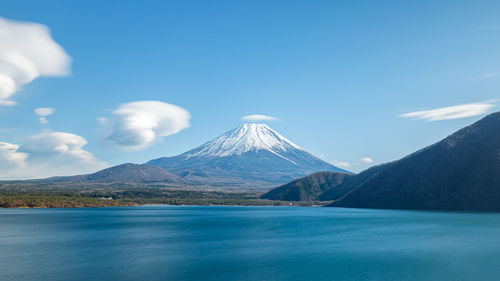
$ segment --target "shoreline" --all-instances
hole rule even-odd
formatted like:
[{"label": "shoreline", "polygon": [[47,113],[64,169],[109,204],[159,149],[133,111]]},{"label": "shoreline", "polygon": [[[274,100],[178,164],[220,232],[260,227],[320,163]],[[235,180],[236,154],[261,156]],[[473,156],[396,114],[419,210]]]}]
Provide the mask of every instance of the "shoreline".
[{"label": "shoreline", "polygon": [[[74,206],[56,207],[36,206],[30,207],[26,206],[6,207],[0,207],[0,209],[68,209],[91,208],[113,208],[134,207],[138,207],[159,206],[157,207],[163,206],[167,207],[168,206],[175,206],[198,207],[219,207],[217,206],[224,207],[322,207],[325,205],[313,204],[298,204],[288,205],[284,204],[264,205],[265,204],[260,205],[226,204],[209,204],[205,205],[195,204],[139,204],[137,205],[125,205],[103,206]],[[306,203],[305,201],[301,203]]]},{"label": "shoreline", "polygon": [[149,204],[150,203],[142,204],[132,204],[114,205],[92,206],[83,205],[79,206],[14,206],[10,207],[0,206],[0,209],[66,209],[89,208],[112,208],[129,207],[168,206],[175,206],[198,207],[215,207],[219,206],[224,207],[321,207],[325,206],[329,202],[325,202],[325,204],[314,204],[310,202],[300,201],[302,202],[292,202],[292,204],[285,204],[281,202],[277,204],[153,204],[155,203]]},{"label": "shoreline", "polygon": [[124,207],[143,206],[147,205],[154,206],[180,206],[184,205],[189,206],[291,206],[295,207],[306,206],[323,206],[329,203],[329,201],[286,201],[263,199],[260,198],[262,192],[241,192],[237,193],[206,191],[142,188],[91,188],[45,187],[28,186],[24,187],[12,187],[0,188],[0,208],[71,208]]}]

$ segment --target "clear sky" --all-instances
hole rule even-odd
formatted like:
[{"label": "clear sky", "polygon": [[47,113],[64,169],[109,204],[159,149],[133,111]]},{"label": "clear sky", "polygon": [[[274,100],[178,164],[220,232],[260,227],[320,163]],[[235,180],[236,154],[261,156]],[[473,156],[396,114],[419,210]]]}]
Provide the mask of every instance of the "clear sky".
[{"label": "clear sky", "polygon": [[[73,1],[36,1],[8,0],[1,3],[0,15],[0,86],[5,88],[0,95],[0,153],[2,178],[30,177],[87,172],[101,167],[127,162],[142,163],[153,158],[176,155],[193,148],[241,124],[243,116],[257,113],[278,119],[265,121],[269,126],[308,151],[334,164],[358,172],[372,165],[394,160],[432,143],[498,109],[500,78],[500,1]],[[27,25],[25,31],[16,28],[18,21],[43,24],[50,30],[52,45],[36,34],[45,30]],[[132,123],[138,119],[158,125],[154,128],[136,128]],[[33,65],[38,72],[28,77],[26,67]],[[434,109],[438,110],[401,116],[408,113]],[[12,81],[1,72],[18,77]],[[466,104],[457,108],[441,108]],[[25,56],[34,63],[25,62]]]}]

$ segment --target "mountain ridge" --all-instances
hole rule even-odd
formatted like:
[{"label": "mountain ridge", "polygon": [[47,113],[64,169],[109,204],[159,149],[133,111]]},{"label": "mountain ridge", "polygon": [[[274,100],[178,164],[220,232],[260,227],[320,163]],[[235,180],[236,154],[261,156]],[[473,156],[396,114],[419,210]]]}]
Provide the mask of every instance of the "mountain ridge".
[{"label": "mountain ridge", "polygon": [[184,179],[164,169],[158,167],[136,164],[130,163],[126,163],[107,168],[94,173],[81,175],[48,178],[44,181],[81,182],[99,182],[103,183],[108,182],[152,182],[175,183],[188,183]]},{"label": "mountain ridge", "polygon": [[323,193],[334,189],[350,178],[356,176],[352,174],[329,172],[317,172],[308,176],[294,180],[294,181],[272,189],[261,196],[262,199],[289,201],[318,201]]},{"label": "mountain ridge", "polygon": [[379,166],[376,172],[365,171],[354,178],[364,174],[366,178],[364,182],[356,182],[348,181],[338,188],[351,189],[348,193],[330,206],[367,208],[406,209],[467,210],[500,210],[500,111],[489,115],[471,125],[463,128],[436,143],[396,161]]}]

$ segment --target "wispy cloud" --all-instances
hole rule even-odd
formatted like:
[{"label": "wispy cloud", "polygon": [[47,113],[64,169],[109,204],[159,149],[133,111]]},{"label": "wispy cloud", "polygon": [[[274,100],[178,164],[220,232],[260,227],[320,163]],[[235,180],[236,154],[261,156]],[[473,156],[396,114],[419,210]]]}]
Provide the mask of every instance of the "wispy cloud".
[{"label": "wispy cloud", "polygon": [[278,119],[278,118],[266,115],[256,114],[252,115],[248,115],[241,118],[242,121],[253,122],[273,121],[274,121]]},{"label": "wispy cloud", "polygon": [[481,78],[489,78],[497,76],[497,73],[488,73],[480,75]]},{"label": "wispy cloud", "polygon": [[406,118],[423,119],[421,120],[431,121],[446,120],[457,119],[475,116],[481,115],[489,112],[495,105],[493,102],[479,102],[477,103],[472,103],[460,105],[438,108],[430,110],[412,112],[399,115],[399,117]]},{"label": "wispy cloud", "polygon": [[0,105],[9,106],[15,105],[15,101],[11,100],[12,96],[25,84],[29,83],[38,77],[43,76],[61,76],[68,75],[71,59],[61,46],[56,43],[52,38],[50,34],[50,30],[44,25],[34,23],[13,21],[0,18],[0,60]]},{"label": "wispy cloud", "polygon": [[[166,136],[175,134],[189,127],[191,117],[189,112],[183,108],[175,105],[159,101],[139,101],[123,104],[112,112],[113,116],[109,121],[112,128],[108,140],[117,145],[137,149],[144,148],[160,138]],[[100,119],[99,122],[105,121],[108,122],[107,119]]]},{"label": "wispy cloud", "polygon": [[[0,99],[0,106],[12,106],[16,105],[16,102],[11,100],[4,100]],[[2,87],[1,83],[2,83],[0,80],[0,94],[2,91]]]}]

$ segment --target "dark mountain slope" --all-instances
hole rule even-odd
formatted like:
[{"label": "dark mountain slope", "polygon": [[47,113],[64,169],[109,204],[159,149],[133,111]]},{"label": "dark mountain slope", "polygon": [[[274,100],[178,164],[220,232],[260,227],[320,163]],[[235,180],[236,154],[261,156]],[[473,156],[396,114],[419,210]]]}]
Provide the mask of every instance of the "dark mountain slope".
[{"label": "dark mountain slope", "polygon": [[345,179],[340,185],[336,186],[336,188],[327,190],[319,196],[319,200],[324,201],[338,200],[339,199],[358,187],[368,180],[375,176],[385,169],[391,166],[393,162],[385,164],[379,165],[370,168],[354,176]]},{"label": "dark mountain slope", "polygon": [[466,210],[500,211],[500,112],[488,116],[437,143],[390,164],[360,183],[347,195],[335,202],[332,206],[371,208],[404,209]]},{"label": "dark mountain slope", "polygon": [[330,172],[318,172],[293,181],[289,183],[273,189],[261,196],[262,199],[290,201],[312,201],[319,200],[319,196],[324,192],[333,189],[349,178],[355,176],[352,174]]}]

